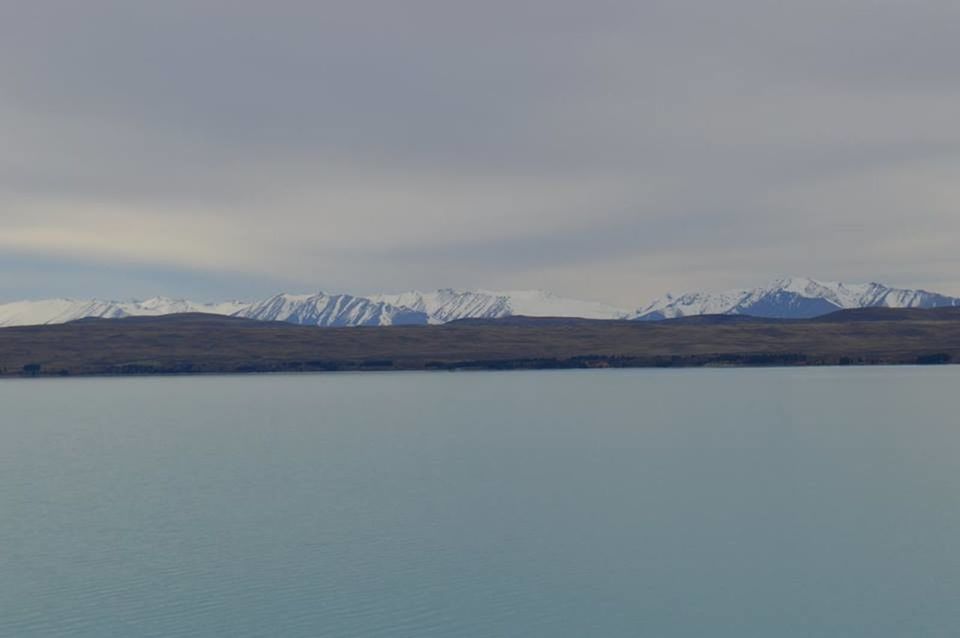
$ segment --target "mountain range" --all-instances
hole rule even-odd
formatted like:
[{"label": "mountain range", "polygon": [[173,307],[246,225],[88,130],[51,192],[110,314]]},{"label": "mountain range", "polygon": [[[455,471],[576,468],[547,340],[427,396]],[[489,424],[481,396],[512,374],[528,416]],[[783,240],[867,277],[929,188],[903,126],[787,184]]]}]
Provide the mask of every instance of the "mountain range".
[{"label": "mountain range", "polygon": [[960,299],[926,291],[893,288],[878,283],[856,284],[817,281],[805,278],[785,278],[757,288],[710,293],[669,294],[633,311],[601,303],[567,298],[543,291],[442,290],[361,296],[345,294],[280,294],[255,302],[234,301],[211,303],[156,297],[141,301],[123,301],[54,299],[0,304],[0,327],[64,323],[83,318],[115,318],[190,313],[203,313],[316,326],[371,326],[440,324],[461,319],[493,319],[511,316],[567,317],[650,321],[709,314],[746,315],[769,318],[797,319],[814,317],[843,309],[879,307],[900,308],[960,307]]},{"label": "mountain range", "polygon": [[898,289],[877,283],[851,284],[836,282],[826,282],[805,278],[783,278],[757,288],[732,290],[716,293],[692,293],[675,296],[669,294],[649,304],[637,312],[635,319],[656,320],[698,315],[717,314],[748,315],[757,317],[791,319],[810,318],[845,309],[880,307],[897,308],[927,308],[960,306],[960,299],[922,290]]}]

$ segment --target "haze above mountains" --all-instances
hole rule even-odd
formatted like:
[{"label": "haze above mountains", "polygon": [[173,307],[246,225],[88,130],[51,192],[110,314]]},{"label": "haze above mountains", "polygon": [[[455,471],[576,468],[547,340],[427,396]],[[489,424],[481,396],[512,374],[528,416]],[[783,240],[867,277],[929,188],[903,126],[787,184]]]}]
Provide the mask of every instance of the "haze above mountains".
[{"label": "haze above mountains", "polygon": [[141,301],[114,301],[57,299],[0,303],[0,327],[63,323],[83,318],[119,318],[131,316],[151,316],[196,312],[327,327],[344,326],[427,325],[471,318],[489,319],[521,315],[636,320],[647,321],[708,314],[734,314],[773,318],[809,318],[842,309],[871,307],[916,308],[960,306],[960,299],[927,291],[892,288],[878,283],[856,284],[825,282],[804,278],[785,278],[758,288],[664,296],[638,309],[628,309],[597,302],[572,299],[541,291],[440,290],[432,292],[411,292],[362,296],[318,293],[302,295],[280,294],[255,302],[230,301],[221,303],[206,303],[157,297]]}]

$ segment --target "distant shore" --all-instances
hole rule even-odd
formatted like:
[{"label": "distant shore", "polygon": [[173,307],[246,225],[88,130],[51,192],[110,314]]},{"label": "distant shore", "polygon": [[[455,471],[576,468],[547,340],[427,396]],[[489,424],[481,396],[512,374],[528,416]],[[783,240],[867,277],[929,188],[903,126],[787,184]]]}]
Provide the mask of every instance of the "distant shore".
[{"label": "distant shore", "polygon": [[321,328],[199,314],[82,320],[66,324],[0,329],[0,377],[28,377],[327,371],[564,369],[589,368],[941,364],[960,363],[960,307],[928,310],[871,309],[843,311],[811,320],[776,320],[737,316],[703,316],[680,320],[648,322],[516,317],[496,320],[467,320],[432,326]]}]

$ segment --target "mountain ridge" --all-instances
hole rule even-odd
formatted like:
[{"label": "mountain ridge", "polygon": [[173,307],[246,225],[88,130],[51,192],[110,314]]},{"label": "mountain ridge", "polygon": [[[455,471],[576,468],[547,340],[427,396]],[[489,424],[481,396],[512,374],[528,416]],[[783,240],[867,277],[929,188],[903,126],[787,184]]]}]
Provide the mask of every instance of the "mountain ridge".
[{"label": "mountain ridge", "polygon": [[711,293],[689,293],[677,296],[669,294],[654,301],[638,311],[635,318],[641,320],[658,320],[700,315],[734,314],[770,318],[810,318],[846,309],[880,307],[897,308],[927,308],[960,306],[960,299],[918,289],[898,289],[874,282],[862,284],[820,281],[807,278],[782,278],[760,287],[748,289],[736,289]]},{"label": "mountain ridge", "polygon": [[860,284],[821,281],[805,278],[782,278],[760,287],[713,292],[700,292],[677,295],[668,294],[634,311],[599,302],[574,299],[539,290],[512,290],[508,291],[440,289],[435,291],[412,291],[390,294],[361,295],[316,293],[308,294],[283,293],[253,302],[235,301],[209,303],[163,297],[129,301],[54,299],[0,303],[0,327],[57,324],[88,317],[114,318],[192,313],[201,313],[324,327],[412,325],[442,324],[465,319],[495,319],[514,316],[653,321],[707,315],[732,315],[792,319],[816,317],[840,310],[859,308],[917,308],[960,307],[960,299],[924,290],[894,288],[875,282]]}]

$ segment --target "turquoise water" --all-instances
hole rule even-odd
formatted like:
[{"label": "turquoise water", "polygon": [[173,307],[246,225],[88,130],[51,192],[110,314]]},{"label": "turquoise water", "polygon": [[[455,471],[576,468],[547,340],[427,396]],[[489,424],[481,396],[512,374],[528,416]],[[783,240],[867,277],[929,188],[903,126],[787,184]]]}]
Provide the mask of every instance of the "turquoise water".
[{"label": "turquoise water", "polygon": [[566,637],[916,637],[958,635],[960,619],[960,367],[920,368],[415,373],[3,381],[0,390],[0,636]]}]

